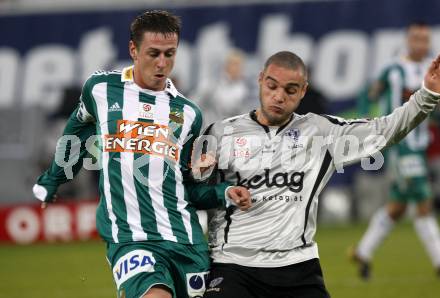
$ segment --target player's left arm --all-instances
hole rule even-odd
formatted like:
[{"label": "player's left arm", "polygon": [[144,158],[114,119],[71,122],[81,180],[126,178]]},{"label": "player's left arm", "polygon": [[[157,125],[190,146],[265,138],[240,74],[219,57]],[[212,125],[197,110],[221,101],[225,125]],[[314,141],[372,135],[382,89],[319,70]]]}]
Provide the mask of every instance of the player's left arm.
[{"label": "player's left arm", "polygon": [[49,168],[39,177],[33,188],[34,196],[42,202],[42,207],[45,207],[47,203],[55,200],[57,190],[60,185],[72,179],[81,170],[83,163],[83,159],[88,153],[86,146],[87,140],[96,133],[96,116],[93,110],[92,105],[93,98],[90,91],[92,82],[90,77],[83,86],[81,96],[77,107],[70,116],[63,131],[63,135],[58,141],[54,157]]},{"label": "player's left arm", "polygon": [[[77,107],[71,115],[67,123],[62,136],[58,141],[54,159],[52,161],[50,166],[42,175],[38,177],[37,182],[33,189],[34,195],[40,200],[44,202],[52,202],[55,198],[56,191],[60,185],[72,179],[82,168],[83,158],[87,155],[86,144],[87,139],[96,133],[96,128],[94,123],[86,122],[81,122],[78,118],[79,109]],[[72,177],[68,177],[65,169],[67,165],[71,168]],[[64,165],[58,164],[60,160],[67,161]],[[69,163],[70,160],[78,162],[72,164]],[[76,137],[74,139],[70,137]]]},{"label": "player's left arm", "polygon": [[362,158],[370,156],[386,147],[397,143],[402,139],[413,129],[428,117],[429,113],[433,111],[440,100],[440,54],[431,64],[425,75],[424,79],[423,86],[411,96],[410,100],[402,106],[395,109],[391,114],[369,120],[365,119],[349,120],[345,120],[329,117],[332,123],[329,127],[329,133],[333,138],[329,148],[334,160],[335,164],[343,164],[357,162]]},{"label": "player's left arm", "polygon": [[[250,193],[246,188],[238,186],[234,186],[229,182],[225,182],[213,184],[207,183],[207,179],[195,179],[201,177],[194,177],[194,173],[199,173],[202,177],[207,172],[212,172],[216,163],[215,154],[211,153],[196,154],[198,152],[202,153],[201,147],[198,147],[203,145],[199,138],[201,124],[196,120],[193,129],[193,136],[185,144],[186,149],[182,150],[181,163],[181,168],[185,186],[188,193],[189,201],[198,209],[204,210],[222,207],[227,207],[232,204],[243,210],[250,208],[251,200]],[[198,120],[201,121],[201,113]]]}]

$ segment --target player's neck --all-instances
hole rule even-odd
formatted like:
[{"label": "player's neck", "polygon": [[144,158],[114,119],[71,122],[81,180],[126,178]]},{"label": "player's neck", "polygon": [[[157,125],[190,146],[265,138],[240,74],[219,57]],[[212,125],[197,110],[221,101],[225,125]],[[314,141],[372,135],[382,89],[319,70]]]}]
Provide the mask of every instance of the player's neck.
[{"label": "player's neck", "polygon": [[424,57],[420,57],[408,54],[406,57],[406,59],[410,61],[415,63],[419,63],[423,61],[426,58]]},{"label": "player's neck", "polygon": [[259,108],[255,111],[256,117],[256,119],[261,125],[273,127],[279,127],[283,126],[290,121],[292,117],[291,116],[281,122],[275,123],[271,122],[264,114],[261,110],[261,108]]}]

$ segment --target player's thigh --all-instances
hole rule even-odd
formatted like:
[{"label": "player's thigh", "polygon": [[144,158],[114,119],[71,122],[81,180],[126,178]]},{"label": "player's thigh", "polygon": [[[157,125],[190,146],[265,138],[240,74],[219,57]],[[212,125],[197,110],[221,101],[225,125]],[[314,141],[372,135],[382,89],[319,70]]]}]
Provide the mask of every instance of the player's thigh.
[{"label": "player's thigh", "polygon": [[169,289],[164,286],[160,285],[156,285],[149,289],[146,294],[143,295],[142,298],[172,298],[172,294],[170,293]]},{"label": "player's thigh", "polygon": [[419,177],[414,179],[414,181],[412,189],[413,191],[411,201],[415,203],[416,204],[421,206],[422,209],[424,207],[429,208],[430,206],[430,200],[433,196],[431,185],[429,181],[428,177]]},{"label": "player's thigh", "polygon": [[277,280],[284,280],[276,283],[277,285],[273,287],[273,292],[276,292],[276,297],[295,298],[299,297],[304,298],[312,297],[315,298],[326,298],[331,297],[326,289],[322,270],[319,259],[315,258],[307,261],[276,269],[273,274]]},{"label": "player's thigh", "polygon": [[238,266],[231,264],[213,264],[211,268],[206,291],[203,297],[214,298],[224,297],[233,298],[254,298],[258,297],[254,291],[258,291],[258,285],[254,279],[245,272],[241,270],[237,270]]},{"label": "player's thigh", "polygon": [[393,220],[397,220],[401,218],[405,213],[407,208],[407,199],[406,201],[398,200],[390,200],[387,205],[386,208],[389,215]]},{"label": "player's thigh", "polygon": [[141,297],[149,292],[153,287],[159,287],[170,293],[175,298],[174,281],[169,269],[169,262],[163,255],[158,247],[154,245],[150,245],[142,242],[137,243],[121,244],[109,244],[107,254],[108,259],[111,265],[113,276],[117,289],[118,297],[130,298]]},{"label": "player's thigh", "polygon": [[289,298],[287,297],[295,298],[299,297],[304,298],[330,298],[330,296],[326,289],[323,285],[319,285],[315,284],[313,285],[306,285],[299,287],[295,288],[294,291],[290,292],[290,293],[285,295],[281,295],[280,297],[284,297]]},{"label": "player's thigh", "polygon": [[172,243],[170,249],[173,253],[170,262],[171,272],[174,278],[174,284],[177,297],[202,297],[205,291],[210,267],[209,254],[206,244],[187,245]]},{"label": "player's thigh", "polygon": [[404,187],[399,184],[400,183],[394,182],[391,184],[389,196],[390,194],[390,203],[395,203],[395,205],[405,205],[409,202],[410,196],[409,190],[408,187]]},{"label": "player's thigh", "polygon": [[423,217],[428,215],[431,214],[432,206],[432,200],[430,199],[425,199],[427,200],[422,200],[418,202],[417,203],[417,216]]}]

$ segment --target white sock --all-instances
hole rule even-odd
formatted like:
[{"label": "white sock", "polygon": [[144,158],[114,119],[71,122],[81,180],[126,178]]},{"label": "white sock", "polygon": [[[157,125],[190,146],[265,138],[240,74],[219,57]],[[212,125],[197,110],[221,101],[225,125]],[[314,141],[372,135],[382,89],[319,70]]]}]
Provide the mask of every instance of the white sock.
[{"label": "white sock", "polygon": [[383,207],[376,212],[371,219],[367,230],[363,236],[357,247],[356,253],[362,259],[367,261],[371,260],[373,254],[376,249],[382,242],[389,233],[394,226],[394,222],[388,213],[385,207]]},{"label": "white sock", "polygon": [[435,267],[440,267],[440,234],[438,226],[436,221],[433,216],[423,216],[415,218],[414,224],[416,231],[430,257],[432,262]]}]

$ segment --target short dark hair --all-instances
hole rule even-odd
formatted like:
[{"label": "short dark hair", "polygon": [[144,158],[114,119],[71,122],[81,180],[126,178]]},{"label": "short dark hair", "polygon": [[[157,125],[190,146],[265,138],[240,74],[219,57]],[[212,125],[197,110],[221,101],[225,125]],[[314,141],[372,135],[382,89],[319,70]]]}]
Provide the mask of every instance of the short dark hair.
[{"label": "short dark hair", "polygon": [[130,39],[137,47],[141,44],[144,32],[149,32],[160,33],[166,36],[176,33],[178,38],[180,37],[181,22],[179,17],[174,15],[167,11],[161,10],[149,10],[151,11],[146,11],[134,19],[130,26]]},{"label": "short dark hair", "polygon": [[410,28],[415,27],[429,27],[429,24],[426,22],[422,20],[415,20],[417,21],[413,21],[407,25],[406,31],[409,31]]},{"label": "short dark hair", "polygon": [[265,71],[269,65],[273,64],[286,68],[295,70],[300,69],[302,70],[305,78],[307,81],[307,70],[305,65],[301,58],[297,55],[291,52],[287,51],[281,51],[276,53],[269,57],[265,63],[264,68]]}]

